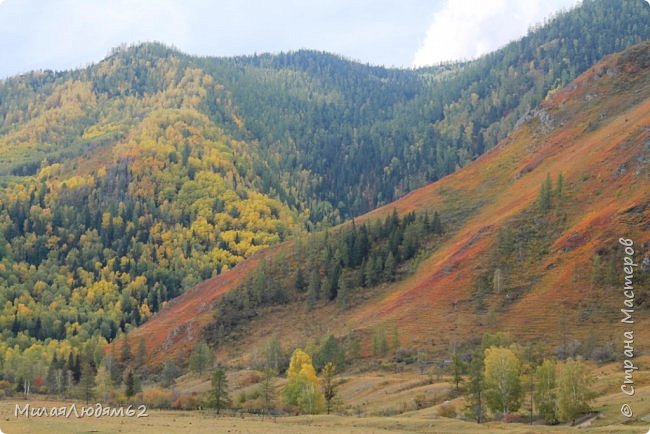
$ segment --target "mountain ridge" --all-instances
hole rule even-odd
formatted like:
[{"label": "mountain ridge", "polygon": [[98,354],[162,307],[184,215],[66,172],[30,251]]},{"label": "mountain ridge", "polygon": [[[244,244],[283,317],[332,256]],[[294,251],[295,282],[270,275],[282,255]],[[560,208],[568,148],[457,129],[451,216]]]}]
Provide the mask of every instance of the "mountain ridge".
[{"label": "mountain ridge", "polygon": [[[98,65],[64,73],[38,72],[0,82],[0,323],[4,326],[0,352],[7,354],[7,366],[39,366],[55,352],[61,357],[109,342],[150,318],[176,295],[248,258],[267,258],[255,252],[290,238],[322,229],[403,195],[422,184],[500,152],[492,146],[523,118],[552,120],[531,108],[603,54],[649,38],[650,6],[644,1],[588,1],[496,53],[461,66],[436,82],[429,72],[386,70],[312,52],[300,52],[241,61],[187,57],[156,43],[118,50]],[[443,223],[456,230],[481,212],[490,194],[477,198],[465,189],[470,183],[451,176],[430,199],[411,193],[398,205],[441,212]],[[384,292],[393,278],[407,276],[424,256],[453,234],[437,235],[414,253],[413,230],[409,246],[400,245],[401,229],[412,219],[402,214],[394,240],[385,240],[380,229],[372,253],[374,265],[383,280],[377,289]],[[490,304],[490,273],[501,267],[516,297],[528,291],[541,271],[517,281],[493,255],[464,281],[478,302],[466,305],[480,313],[503,308]],[[529,225],[535,239],[522,238],[523,229],[515,221],[512,236],[533,252],[551,249],[552,227]],[[504,160],[502,169],[517,166],[511,177],[528,181],[544,164],[544,155],[536,153],[524,163]],[[502,171],[486,165],[481,188],[505,184]],[[326,277],[331,302],[337,297],[337,271],[319,268],[320,278]],[[509,261],[532,261],[533,255],[507,251]],[[329,306],[322,311],[345,318],[352,313]],[[466,252],[492,245],[479,236]],[[599,129],[604,117],[592,116],[585,128]],[[250,274],[247,264],[231,274],[233,288],[238,274]],[[206,303],[200,323],[213,321]],[[343,276],[362,274],[356,262]],[[16,381],[14,369],[4,368],[11,381]],[[386,245],[392,247],[392,262],[388,260]],[[584,32],[585,23],[593,23],[590,34]],[[597,256],[609,261],[612,252]],[[384,215],[388,207],[369,216]],[[613,95],[626,89],[610,88]],[[278,300],[288,295],[278,290]]]},{"label": "mountain ridge", "polygon": [[[594,281],[591,273],[601,273],[592,262],[597,257],[606,262],[614,255],[617,235],[634,238],[644,262],[650,257],[648,231],[650,192],[647,188],[650,137],[647,128],[650,105],[650,79],[645,66],[650,58],[650,46],[647,42],[607,58],[550,97],[526,119],[510,137],[466,167],[437,182],[417,190],[392,203],[355,219],[357,225],[386,217],[395,208],[402,216],[414,210],[440,210],[442,217],[453,215],[453,209],[476,203],[444,242],[417,265],[416,271],[399,282],[376,288],[369,300],[342,312],[327,304],[318,308],[321,313],[301,313],[300,304],[272,311],[261,309],[241,341],[216,347],[223,358],[258,349],[268,324],[281,324],[285,314],[316,323],[309,330],[327,325],[329,315],[336,315],[337,321],[327,327],[340,337],[350,329],[370,333],[373,327],[395,323],[411,347],[441,349],[471,341],[472,337],[494,329],[493,320],[519,340],[538,340],[560,347],[570,338],[585,343],[594,327],[605,330],[618,321],[617,299],[612,293],[614,283]],[[295,241],[270,248],[225,274],[203,283],[131,334],[131,340],[145,335],[158,342],[168,326],[173,326],[165,352],[174,353],[186,351],[193,342],[174,332],[192,322],[199,328],[211,315],[207,309],[193,315],[176,316],[184,307],[195,309],[199,298],[215,304],[221,295],[234,288],[259,266],[260,260],[285,262],[288,271],[301,259],[294,257]],[[519,294],[516,274],[504,294],[488,292],[485,309],[476,305],[477,278],[485,267],[491,269],[482,259],[493,255],[499,232],[512,225],[513,230],[540,219],[548,219],[551,233],[545,252],[521,263],[533,271],[522,270],[524,287],[533,286]],[[565,182],[564,211],[557,208],[546,216],[537,209],[538,195],[547,173],[563,174]],[[274,326],[284,341],[298,344],[304,336]],[[622,199],[619,192],[623,182],[634,189]],[[644,336],[646,320],[639,318],[637,333]],[[596,338],[598,345],[607,345],[611,334]],[[586,285],[592,287],[586,295],[575,288]],[[600,197],[584,193],[601,187]],[[577,320],[586,314],[590,324]],[[646,300],[643,290],[639,290],[639,300]],[[596,294],[601,306],[593,305]],[[152,362],[162,362],[160,353]],[[154,355],[159,353],[154,347],[148,347]]]}]

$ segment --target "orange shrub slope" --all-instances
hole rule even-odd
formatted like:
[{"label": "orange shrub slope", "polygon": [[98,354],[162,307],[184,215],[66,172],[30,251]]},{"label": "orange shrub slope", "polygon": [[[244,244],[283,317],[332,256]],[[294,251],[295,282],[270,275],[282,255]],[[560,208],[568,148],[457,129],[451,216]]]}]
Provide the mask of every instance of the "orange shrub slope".
[{"label": "orange shrub slope", "polygon": [[[410,211],[438,210],[451,227],[444,243],[419,263],[416,270],[405,279],[375,291],[375,296],[345,312],[345,328],[366,331],[379,324],[391,322],[399,326],[402,344],[420,348],[446,349],[450,343],[466,341],[489,331],[506,330],[518,340],[541,340],[551,346],[570,339],[583,340],[596,332],[601,340],[619,333],[623,291],[606,291],[590,278],[592,258],[600,249],[613,250],[619,237],[632,238],[642,254],[648,254],[650,242],[650,43],[646,42],[603,60],[566,87],[552,94],[539,108],[532,111],[509,137],[492,150],[457,172],[360,218],[364,220],[384,217],[395,208],[402,214]],[[486,255],[494,245],[496,232],[535,206],[541,186],[548,173],[555,179],[560,172],[565,178],[565,197],[559,206],[566,217],[562,232],[538,262],[528,265],[509,277],[514,282],[535,280],[533,286],[508,304],[489,296],[486,310],[477,311],[474,298],[475,283]],[[145,337],[155,364],[168,355],[186,349],[211,316],[210,306],[220,295],[232,288],[259,262],[259,256],[285,256],[291,243],[271,248],[223,275],[207,281],[181,296],[143,326],[133,332],[134,338]],[[636,317],[635,329],[639,341],[650,339],[650,316],[643,307]],[[291,320],[280,315],[270,315],[274,331],[285,336],[296,335]],[[326,308],[320,316],[316,311],[311,318],[325,322],[331,332],[343,334],[343,321],[332,321],[333,309]],[[254,321],[248,344],[254,345]]]},{"label": "orange shrub slope", "polygon": [[[193,344],[201,337],[201,332],[212,319],[214,304],[220,296],[240,284],[247,273],[254,272],[260,260],[270,253],[269,249],[257,253],[247,260],[239,264],[232,269],[199,284],[178,297],[165,304],[162,310],[144,324],[131,332],[128,338],[131,345],[143,339],[148,356],[148,364],[156,366],[183,353],[189,353]],[[115,343],[120,347],[124,340]]]},{"label": "orange shrub slope", "polygon": [[[418,346],[466,339],[492,329],[507,330],[520,339],[541,339],[552,345],[566,339],[584,340],[588,333],[617,334],[624,298],[622,289],[613,294],[599,290],[599,282],[591,282],[591,262],[598,249],[614,249],[619,236],[634,239],[638,251],[648,252],[650,217],[650,76],[649,72],[650,44],[644,43],[625,52],[608,58],[550,97],[527,121],[496,149],[445,179],[415,192],[395,204],[401,212],[427,205],[445,210],[445,194],[469,208],[482,204],[448,242],[421,264],[413,276],[395,286],[382,301],[357,310],[358,324],[396,320]],[[567,214],[566,228],[542,261],[518,272],[523,276],[539,273],[542,277],[530,291],[508,306],[493,306],[497,325],[490,325],[486,314],[477,314],[472,304],[472,290],[481,258],[493,244],[495,231],[527,208],[534,207],[542,184],[548,173],[555,178],[561,172],[565,178],[566,197],[560,206]],[[637,334],[647,333],[649,318],[645,309],[638,314]],[[596,314],[589,315],[583,310],[590,304],[596,304]],[[637,263],[644,259],[637,253]]]}]

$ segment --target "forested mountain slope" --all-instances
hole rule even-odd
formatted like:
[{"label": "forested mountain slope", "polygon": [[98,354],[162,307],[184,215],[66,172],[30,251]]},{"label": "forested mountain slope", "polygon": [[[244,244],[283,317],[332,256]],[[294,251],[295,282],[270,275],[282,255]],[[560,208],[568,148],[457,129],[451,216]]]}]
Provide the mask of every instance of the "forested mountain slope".
[{"label": "forested mountain slope", "polygon": [[[63,355],[78,351],[84,341],[105,342],[150,318],[165,302],[204,280],[227,270],[265,247],[368,210],[469,163],[505,137],[522,117],[552,90],[569,81],[602,56],[649,38],[650,6],[644,1],[598,1],[589,1],[530,31],[528,36],[476,61],[416,70],[397,70],[358,64],[333,55],[309,51],[235,58],[195,58],[155,43],[119,49],[94,66],[67,72],[38,71],[0,81],[0,320],[4,371],[11,372],[25,360],[45,360],[55,348]],[[385,232],[377,229],[364,255],[327,271],[328,298],[337,298],[340,272],[349,277],[363,266],[382,273],[388,256],[385,245],[393,249],[393,268],[406,267],[406,250],[412,255],[440,241],[435,236],[416,248],[398,238],[433,226],[433,207],[425,222],[422,215],[387,224]],[[440,214],[448,225],[458,224],[478,203],[470,207]],[[324,243],[329,256],[336,257],[337,245]],[[273,300],[284,300],[287,294],[278,291]],[[394,278],[385,272],[384,282]]]},{"label": "forested mountain slope", "polygon": [[157,104],[155,94],[171,87],[177,87],[176,97],[165,105],[177,108],[191,100],[196,108],[237,139],[259,142],[260,159],[253,165],[263,190],[302,210],[309,210],[313,222],[360,214],[447,174],[489,149],[509,133],[519,118],[543,99],[549,90],[566,84],[604,56],[650,37],[650,6],[643,0],[626,1],[601,0],[584,2],[581,6],[532,29],[527,36],[475,61],[416,70],[397,70],[358,64],[330,54],[308,51],[234,58],[194,58],[153,43],[118,50],[99,64],[86,69],[62,73],[38,72],[4,81],[0,87],[0,146],[10,147],[0,167],[7,174],[33,174],[45,158],[51,162],[79,154],[100,143],[119,141],[128,129],[147,109],[143,104]]},{"label": "forested mountain slope", "polygon": [[493,150],[457,172],[340,227],[275,246],[191,290],[130,335],[132,343],[146,336],[150,364],[155,365],[188,351],[201,337],[211,341],[223,360],[251,363],[262,351],[272,333],[288,348],[307,346],[331,332],[341,343],[359,340],[362,356],[374,355],[371,343],[378,330],[398,329],[401,346],[414,352],[424,350],[446,358],[449,348],[473,344],[486,332],[507,331],[521,344],[533,341],[562,356],[613,357],[623,301],[622,284],[623,238],[633,240],[635,252],[635,338],[648,339],[648,285],[650,281],[650,189],[647,183],[650,175],[650,44],[646,42],[603,60],[528,114],[516,131]]}]

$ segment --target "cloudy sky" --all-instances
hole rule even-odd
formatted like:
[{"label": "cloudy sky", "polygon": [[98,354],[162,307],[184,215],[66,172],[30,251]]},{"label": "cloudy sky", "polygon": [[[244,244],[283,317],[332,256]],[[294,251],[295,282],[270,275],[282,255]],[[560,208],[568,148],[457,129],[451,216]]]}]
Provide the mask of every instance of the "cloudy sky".
[{"label": "cloudy sky", "polygon": [[404,67],[428,65],[447,60],[469,59],[498,48],[509,41],[525,35],[529,26],[539,23],[559,10],[569,8],[576,4],[576,0],[386,0],[51,0],[0,0],[0,78],[36,69],[66,69],[82,66],[102,59],[114,46],[153,40],[170,44],[190,54],[221,56],[283,51],[307,48],[329,51],[366,63]]}]

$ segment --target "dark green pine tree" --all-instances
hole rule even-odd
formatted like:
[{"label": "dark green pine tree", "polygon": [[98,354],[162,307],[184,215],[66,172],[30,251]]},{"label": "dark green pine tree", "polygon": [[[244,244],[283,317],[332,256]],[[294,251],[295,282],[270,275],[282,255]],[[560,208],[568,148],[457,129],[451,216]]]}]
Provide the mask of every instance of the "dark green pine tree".
[{"label": "dark green pine tree", "polygon": [[439,215],[437,211],[435,211],[432,220],[431,225],[431,229],[434,233],[439,235],[443,233],[443,228],[441,220]]},{"label": "dark green pine tree", "polygon": [[384,263],[383,278],[386,281],[390,281],[394,280],[397,264],[396,260],[392,252],[389,252]]},{"label": "dark green pine tree", "polygon": [[548,173],[545,180],[542,185],[540,191],[538,202],[539,204],[539,208],[544,212],[549,211],[552,205],[552,193],[553,191],[552,186],[552,182],[551,178],[550,173]]},{"label": "dark green pine tree", "polygon": [[485,419],[485,400],[484,393],[485,389],[484,380],[484,361],[482,351],[477,351],[472,357],[468,370],[469,377],[466,392],[467,410],[470,415],[475,419],[477,423],[482,423]]},{"label": "dark green pine tree", "polygon": [[81,359],[80,355],[76,355],[74,358],[73,375],[73,379],[76,384],[78,384],[81,378]]},{"label": "dark green pine tree", "polygon": [[54,353],[52,360],[49,366],[48,365],[48,370],[46,376],[46,385],[49,394],[59,393],[56,377],[59,363],[56,353]]},{"label": "dark green pine tree", "polygon": [[220,411],[228,406],[230,402],[228,394],[228,384],[224,369],[216,369],[213,374],[212,379],[211,402],[212,407],[215,408],[217,414],[220,414]]},{"label": "dark green pine tree", "polygon": [[305,279],[302,268],[298,267],[296,271],[294,282],[294,287],[298,292],[302,292],[306,289],[307,285],[305,281]]},{"label": "dark green pine tree", "polygon": [[562,200],[564,193],[564,178],[562,173],[559,173],[557,179],[556,183],[555,196],[557,198],[558,202]]},{"label": "dark green pine tree", "polygon": [[125,383],[126,390],[125,391],[127,398],[130,398],[134,396],[136,392],[136,386],[135,377],[133,371],[129,368],[127,375]]},{"label": "dark green pine tree", "polygon": [[90,401],[94,394],[95,380],[95,372],[92,366],[88,360],[84,359],[81,365],[81,375],[79,383],[82,397],[87,404]]},{"label": "dark green pine tree", "polygon": [[307,302],[310,309],[314,307],[318,300],[320,296],[321,279],[317,270],[313,269],[310,276],[307,293]]}]

